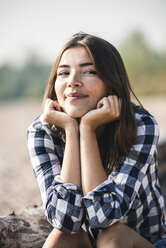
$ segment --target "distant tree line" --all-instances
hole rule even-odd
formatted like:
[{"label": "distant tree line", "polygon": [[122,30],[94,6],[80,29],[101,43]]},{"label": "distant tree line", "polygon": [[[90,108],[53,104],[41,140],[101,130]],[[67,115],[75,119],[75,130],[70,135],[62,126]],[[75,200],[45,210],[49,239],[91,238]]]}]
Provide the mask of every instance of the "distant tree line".
[{"label": "distant tree line", "polygon": [[[137,95],[147,95],[166,94],[166,51],[157,51],[151,48],[148,43],[140,32],[135,32],[130,35],[129,38],[124,41],[118,48],[121,54],[126,66],[132,86]],[[44,91],[51,69],[51,65],[49,65],[40,60],[39,57],[32,55],[27,60],[23,67],[15,67],[9,64],[6,64],[0,67],[0,101],[1,101],[19,98],[42,98]]]},{"label": "distant tree line", "polygon": [[137,95],[159,95],[163,94],[166,95],[166,46],[164,51],[159,51],[152,49],[147,42],[144,37],[140,32],[133,32],[125,42],[121,45],[120,50],[128,72],[131,83]]},{"label": "distant tree line", "polygon": [[18,98],[38,98],[42,97],[51,68],[52,67],[48,65],[43,62],[37,57],[35,55],[31,55],[27,60],[23,67],[15,67],[8,64],[3,65],[0,69],[0,100],[8,100]]}]

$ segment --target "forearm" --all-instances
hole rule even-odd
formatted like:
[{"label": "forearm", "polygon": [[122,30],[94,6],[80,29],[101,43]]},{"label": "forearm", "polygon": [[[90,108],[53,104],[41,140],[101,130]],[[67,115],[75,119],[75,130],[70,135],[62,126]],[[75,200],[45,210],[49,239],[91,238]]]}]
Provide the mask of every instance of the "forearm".
[{"label": "forearm", "polygon": [[70,183],[74,184],[79,187],[81,186],[80,171],[80,161],[79,134],[78,128],[74,127],[76,126],[71,126],[65,130],[66,134],[66,143],[65,148],[63,161],[61,173],[61,180],[65,183]]},{"label": "forearm", "polygon": [[84,195],[91,191],[95,188],[101,183],[107,179],[107,176],[104,170],[101,159],[98,144],[96,135],[95,131],[88,127],[84,125],[80,127],[80,146],[81,166],[81,173],[82,187]]}]

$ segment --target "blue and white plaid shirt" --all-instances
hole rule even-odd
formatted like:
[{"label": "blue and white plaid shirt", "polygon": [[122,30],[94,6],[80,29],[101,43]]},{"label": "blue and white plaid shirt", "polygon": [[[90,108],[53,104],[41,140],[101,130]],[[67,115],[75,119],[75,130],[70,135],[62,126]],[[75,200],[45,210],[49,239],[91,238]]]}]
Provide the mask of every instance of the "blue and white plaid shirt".
[{"label": "blue and white plaid shirt", "polygon": [[[59,136],[55,137],[52,134],[47,123],[42,120],[42,116],[36,119],[34,123],[28,128],[28,148],[34,172],[38,182],[45,211],[47,217],[52,226],[60,230],[65,233],[77,232],[81,226],[85,227],[91,240],[95,240],[99,229],[107,227],[118,221],[127,225],[154,244],[166,232],[166,228],[164,224],[164,201],[162,196],[158,179],[157,151],[156,150],[159,134],[159,130],[158,125],[154,118],[146,111],[140,107],[135,105],[135,116],[137,123],[138,134],[134,145],[130,150],[128,157],[124,156],[110,175],[107,180],[103,182],[86,195],[83,195],[82,190],[75,185],[68,183],[63,183],[60,178],[61,168],[65,146],[65,139]],[[57,129],[53,126],[52,131],[57,133]]]}]

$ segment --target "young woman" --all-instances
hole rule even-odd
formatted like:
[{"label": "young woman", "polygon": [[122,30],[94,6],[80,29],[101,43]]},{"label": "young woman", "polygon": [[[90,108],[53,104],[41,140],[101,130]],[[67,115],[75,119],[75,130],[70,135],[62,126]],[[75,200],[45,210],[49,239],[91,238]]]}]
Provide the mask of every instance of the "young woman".
[{"label": "young woman", "polygon": [[[63,248],[68,247],[77,248],[88,248],[92,247],[103,248],[130,247],[134,248],[141,247],[147,248],[154,247],[156,242],[164,242],[164,234],[166,230],[164,222],[164,203],[158,180],[157,155],[156,147],[159,133],[157,122],[145,109],[132,103],[130,99],[131,92],[136,97],[132,91],[124,65],[119,53],[110,43],[100,38],[84,33],[80,33],[73,36],[62,49],[53,67],[46,90],[44,100],[44,113],[28,128],[28,146],[34,173],[37,178],[47,218],[54,228],[44,244],[44,248]],[[155,247],[165,247],[160,245]]]}]

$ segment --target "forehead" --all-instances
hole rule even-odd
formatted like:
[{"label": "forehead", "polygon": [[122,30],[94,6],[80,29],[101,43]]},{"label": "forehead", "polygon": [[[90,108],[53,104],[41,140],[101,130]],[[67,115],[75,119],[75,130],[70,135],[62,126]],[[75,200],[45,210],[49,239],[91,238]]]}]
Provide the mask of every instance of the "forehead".
[{"label": "forehead", "polygon": [[67,64],[79,64],[87,62],[92,62],[92,61],[91,57],[89,53],[85,47],[76,47],[74,48],[70,48],[64,51],[60,60],[59,65],[65,64],[69,65]]}]

